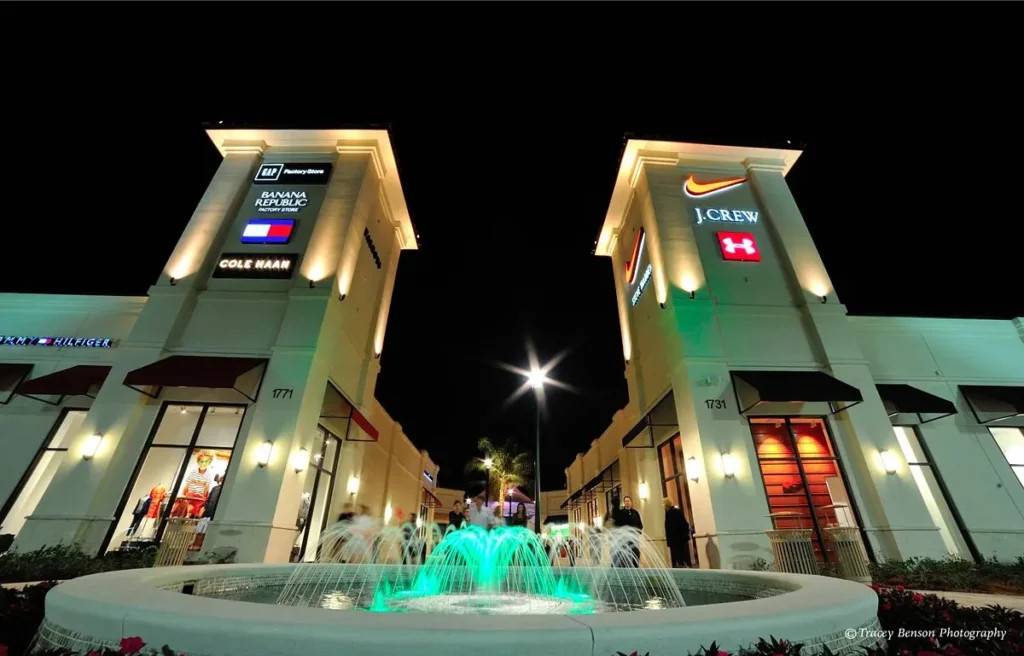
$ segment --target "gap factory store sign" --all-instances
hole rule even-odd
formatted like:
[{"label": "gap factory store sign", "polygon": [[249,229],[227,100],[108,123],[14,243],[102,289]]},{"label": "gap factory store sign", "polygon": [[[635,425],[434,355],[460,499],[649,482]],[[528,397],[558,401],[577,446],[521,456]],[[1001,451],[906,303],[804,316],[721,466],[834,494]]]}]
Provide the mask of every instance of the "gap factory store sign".
[{"label": "gap factory store sign", "polygon": [[322,185],[328,183],[333,165],[329,163],[320,164],[306,163],[263,163],[259,168],[254,179],[254,184],[313,184]]},{"label": "gap factory store sign", "polygon": [[55,337],[19,336],[6,336],[0,335],[0,346],[32,346],[66,348],[112,348],[116,342],[110,338]]},{"label": "gap factory store sign", "polygon": [[225,253],[220,258],[213,274],[213,278],[258,279],[289,279],[294,269],[297,256],[293,254],[271,254]]}]

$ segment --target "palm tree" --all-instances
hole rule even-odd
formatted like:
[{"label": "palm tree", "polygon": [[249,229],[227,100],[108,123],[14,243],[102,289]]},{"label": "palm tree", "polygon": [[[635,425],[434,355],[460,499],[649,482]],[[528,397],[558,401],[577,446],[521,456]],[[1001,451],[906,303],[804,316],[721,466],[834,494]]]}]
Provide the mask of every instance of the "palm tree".
[{"label": "palm tree", "polygon": [[466,466],[467,472],[482,472],[487,473],[485,459],[489,458],[491,462],[489,477],[490,499],[498,501],[503,500],[508,489],[514,486],[523,487],[530,479],[533,464],[529,453],[519,451],[517,447],[512,441],[508,440],[502,445],[497,445],[488,438],[484,437],[478,441],[478,448],[484,457],[472,459]]}]

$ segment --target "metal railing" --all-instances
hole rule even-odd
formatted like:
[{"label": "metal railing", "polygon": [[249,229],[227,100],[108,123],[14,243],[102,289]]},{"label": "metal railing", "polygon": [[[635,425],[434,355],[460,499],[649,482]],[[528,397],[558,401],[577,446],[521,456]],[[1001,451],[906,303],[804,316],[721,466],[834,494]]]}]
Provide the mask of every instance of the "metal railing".
[{"label": "metal railing", "polygon": [[772,547],[775,570],[780,572],[804,574],[819,574],[819,566],[814,550],[811,537],[812,529],[773,529],[766,531]]},{"label": "metal railing", "polygon": [[830,544],[832,552],[837,560],[839,577],[847,580],[870,584],[872,579],[865,550],[860,538],[859,529],[855,527],[841,527],[837,526],[824,529],[826,541]]},{"label": "metal railing", "polygon": [[183,564],[187,553],[196,539],[196,527],[199,520],[182,518],[170,518],[155,558],[154,567],[171,566],[179,566]]}]

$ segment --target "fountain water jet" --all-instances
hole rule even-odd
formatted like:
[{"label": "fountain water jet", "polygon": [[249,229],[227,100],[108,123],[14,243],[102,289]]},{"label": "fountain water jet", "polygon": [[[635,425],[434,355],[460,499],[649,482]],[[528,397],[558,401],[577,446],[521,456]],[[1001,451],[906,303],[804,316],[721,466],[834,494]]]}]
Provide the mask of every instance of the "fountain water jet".
[{"label": "fountain water jet", "polygon": [[[634,529],[618,528],[555,541],[520,527],[500,527],[488,531],[475,527],[451,530],[442,537],[435,527],[430,532],[409,525],[388,528],[366,518],[340,525],[327,530],[319,542],[317,562],[298,566],[277,599],[278,605],[357,609],[378,612],[423,612],[453,614],[571,614],[685,607],[681,592],[654,545]],[[423,564],[416,566],[428,544],[432,547]]]}]

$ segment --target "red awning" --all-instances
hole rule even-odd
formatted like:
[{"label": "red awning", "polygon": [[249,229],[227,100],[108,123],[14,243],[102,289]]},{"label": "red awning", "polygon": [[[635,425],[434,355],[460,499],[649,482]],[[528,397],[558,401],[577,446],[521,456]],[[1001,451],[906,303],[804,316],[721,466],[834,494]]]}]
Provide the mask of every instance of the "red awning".
[{"label": "red awning", "polygon": [[[59,405],[65,396],[71,396],[82,395],[94,398],[90,392],[102,385],[112,367],[101,365],[78,365],[38,377],[24,382],[16,390],[17,394],[53,405]],[[57,396],[60,398],[55,402],[44,399],[38,396]]]},{"label": "red awning", "polygon": [[423,488],[424,494],[424,505],[430,508],[442,508],[443,505],[440,499],[436,496],[427,488]]},{"label": "red awning", "polygon": [[[372,441],[376,442],[379,437],[379,432],[359,411],[354,408],[352,410],[352,421],[355,423],[370,437]],[[367,441],[365,440],[350,440],[353,441]]]},{"label": "red awning", "polygon": [[0,405],[6,405],[14,396],[18,387],[27,377],[34,365],[30,363],[0,363],[0,395],[4,395],[0,399]]},{"label": "red awning", "polygon": [[[252,401],[256,402],[256,395],[267,359],[258,358],[217,357],[173,355],[128,373],[124,380],[124,385],[155,398],[159,397],[160,389],[164,387],[183,387],[225,389],[233,389]],[[147,387],[157,388],[155,394],[142,389]]]}]

